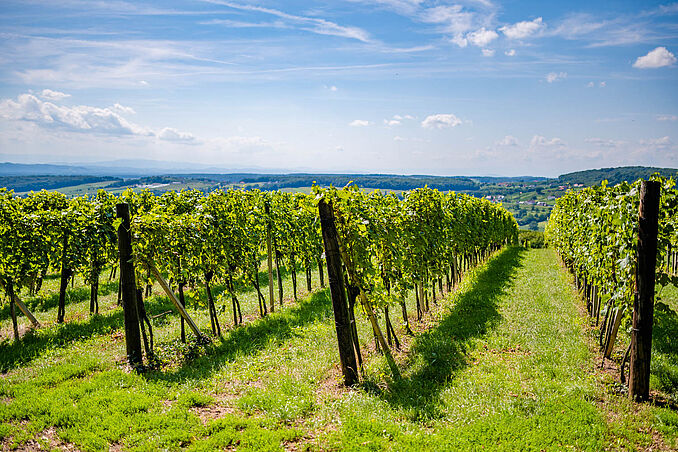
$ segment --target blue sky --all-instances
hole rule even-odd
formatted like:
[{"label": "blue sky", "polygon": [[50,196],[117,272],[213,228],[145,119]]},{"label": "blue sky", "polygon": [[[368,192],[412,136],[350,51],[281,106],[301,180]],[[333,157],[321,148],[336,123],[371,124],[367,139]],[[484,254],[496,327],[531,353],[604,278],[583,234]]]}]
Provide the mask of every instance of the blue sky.
[{"label": "blue sky", "polygon": [[624,165],[678,166],[678,3],[643,1],[602,2],[363,0],[323,1],[142,1],[64,0],[59,2],[3,0],[0,6],[0,160],[20,162],[90,162],[134,158],[206,164],[234,169],[251,168],[338,172],[342,171],[458,175],[556,175],[575,170]]}]

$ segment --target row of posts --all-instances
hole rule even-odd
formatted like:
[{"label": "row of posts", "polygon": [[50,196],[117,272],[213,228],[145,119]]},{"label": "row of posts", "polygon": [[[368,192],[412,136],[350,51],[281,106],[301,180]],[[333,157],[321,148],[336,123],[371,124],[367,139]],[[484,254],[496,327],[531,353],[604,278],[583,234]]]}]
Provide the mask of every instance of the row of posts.
[{"label": "row of posts", "polygon": [[[629,394],[632,399],[640,401],[649,399],[649,384],[654,302],[655,270],[656,265],[660,183],[655,181],[642,181],[640,195],[638,249],[636,272],[636,294],[634,303],[629,382]],[[339,247],[332,209],[324,200],[319,200],[319,210],[331,296],[335,319],[341,366],[345,385],[350,386],[358,382],[358,369],[353,346]],[[142,366],[142,355],[136,287],[130,228],[129,206],[125,203],[116,204],[116,217],[123,220],[118,228],[118,245],[120,260],[120,272],[127,355],[130,365],[134,368]],[[272,276],[269,271],[269,296],[273,296]]]}]

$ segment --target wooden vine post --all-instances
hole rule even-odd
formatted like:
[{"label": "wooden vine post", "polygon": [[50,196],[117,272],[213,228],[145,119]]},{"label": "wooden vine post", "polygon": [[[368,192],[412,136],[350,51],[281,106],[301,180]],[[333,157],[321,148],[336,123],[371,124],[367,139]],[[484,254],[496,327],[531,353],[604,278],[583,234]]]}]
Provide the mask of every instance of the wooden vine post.
[{"label": "wooden vine post", "polygon": [[121,203],[116,205],[116,217],[122,219],[117,231],[119,256],[120,262],[120,274],[122,301],[124,316],[125,336],[127,357],[130,365],[135,369],[142,367],[142,359],[141,340],[138,311],[137,309],[135,273],[132,252],[129,207],[127,203]]},{"label": "wooden vine post", "polygon": [[656,181],[642,181],[640,193],[638,246],[637,250],[636,282],[636,290],[633,315],[633,326],[631,336],[631,344],[629,390],[629,396],[636,401],[644,401],[649,399],[649,387],[654,301],[656,259],[657,251],[658,220],[661,185]]},{"label": "wooden vine post", "polygon": [[355,353],[353,348],[352,335],[342,269],[336,228],[331,206],[321,199],[318,204],[325,252],[331,296],[334,313],[341,366],[345,385],[352,386],[358,382],[358,370]]},{"label": "wooden vine post", "polygon": [[268,275],[269,297],[269,304],[271,312],[275,312],[274,291],[274,287],[272,265],[272,259],[273,261],[272,252],[273,254],[272,245],[272,227],[270,215],[270,206],[267,200],[265,206],[265,210],[267,221],[267,265]]}]

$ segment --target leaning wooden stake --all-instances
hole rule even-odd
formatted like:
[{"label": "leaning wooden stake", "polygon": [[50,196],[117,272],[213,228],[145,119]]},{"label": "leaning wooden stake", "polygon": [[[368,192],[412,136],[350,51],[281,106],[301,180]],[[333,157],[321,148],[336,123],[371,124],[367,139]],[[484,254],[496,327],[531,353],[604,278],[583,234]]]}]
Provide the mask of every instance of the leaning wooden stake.
[{"label": "leaning wooden stake", "polygon": [[[11,296],[14,303],[24,314],[31,322],[34,327],[37,328],[41,327],[41,324],[37,320],[32,313],[27,307],[19,298],[13,290],[11,290],[9,295]],[[4,287],[0,281],[0,288],[7,293],[7,289]]]},{"label": "leaning wooden stake", "polygon": [[16,305],[32,323],[34,327],[38,328],[42,326],[41,325],[26,306],[19,298],[16,294],[13,294],[13,300]]},{"label": "leaning wooden stake", "polygon": [[608,333],[604,351],[604,358],[609,358],[611,357],[614,346],[624,312],[624,309],[616,308],[609,323],[609,333]]},{"label": "leaning wooden stake", "polygon": [[333,306],[341,366],[345,385],[352,386],[358,382],[358,369],[353,345],[352,334],[345,290],[335,223],[331,207],[322,198],[319,202],[319,214],[321,222],[322,233],[327,265],[331,297]]},{"label": "leaning wooden stake", "polygon": [[[358,279],[354,272],[354,266],[342,244],[338,241],[340,255],[343,260],[346,267],[349,279],[352,284],[360,289],[359,295],[359,299],[371,323],[378,344],[382,349],[393,376],[396,379],[400,379],[400,373],[396,363],[382,333],[373,310],[364,292],[360,286]],[[337,241],[340,239],[337,234]]]},{"label": "leaning wooden stake", "polygon": [[117,231],[120,266],[120,275],[125,331],[126,351],[129,364],[135,369],[141,368],[143,364],[142,360],[141,341],[138,310],[137,309],[135,273],[132,254],[132,249],[130,225],[129,207],[127,203],[121,203],[116,205],[116,217],[123,219]]},{"label": "leaning wooden stake", "polygon": [[159,283],[164,291],[179,313],[182,318],[183,318],[200,341],[209,341],[201,332],[185,309],[181,302],[176,297],[163,277],[155,266],[151,264],[150,269],[154,277]]},{"label": "leaning wooden stake", "polygon": [[644,401],[649,399],[649,387],[654,301],[659,206],[661,186],[657,181],[641,181],[639,213],[639,225],[636,274],[636,294],[634,302],[633,325],[631,336],[631,351],[629,381],[629,397],[636,401]]}]

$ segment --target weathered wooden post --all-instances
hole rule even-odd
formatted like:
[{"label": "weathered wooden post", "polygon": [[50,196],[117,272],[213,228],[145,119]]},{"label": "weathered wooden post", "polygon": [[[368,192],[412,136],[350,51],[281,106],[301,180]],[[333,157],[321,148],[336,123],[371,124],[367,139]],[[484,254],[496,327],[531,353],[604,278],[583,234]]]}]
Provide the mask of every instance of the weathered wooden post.
[{"label": "weathered wooden post", "polygon": [[336,228],[331,207],[322,198],[319,202],[319,213],[326,259],[331,296],[334,313],[341,366],[345,385],[351,386],[358,382],[358,373],[355,353],[353,349],[352,335],[342,269]]},{"label": "weathered wooden post", "polygon": [[63,323],[65,318],[65,298],[69,279],[71,276],[71,270],[68,266],[67,257],[69,238],[69,233],[65,229],[62,241],[61,273],[58,306],[57,323]]},{"label": "weathered wooden post", "polygon": [[272,268],[273,262],[272,252],[273,254],[272,245],[272,227],[270,215],[270,206],[267,199],[265,206],[265,210],[267,221],[267,263],[268,275],[269,297],[269,305],[271,313],[275,312],[274,290],[273,273]]},{"label": "weathered wooden post", "polygon": [[142,364],[141,340],[139,322],[136,297],[137,297],[136,288],[134,265],[132,261],[132,249],[130,223],[129,208],[128,203],[121,203],[116,205],[116,217],[123,219],[117,230],[119,255],[120,263],[120,282],[124,317],[126,349],[129,364],[135,369],[141,368]]},{"label": "weathered wooden post", "polygon": [[634,303],[633,322],[631,337],[631,348],[629,386],[629,396],[636,401],[644,401],[649,399],[649,388],[654,299],[659,206],[661,187],[660,183],[656,181],[642,181],[640,191],[638,244],[636,274],[636,291]]}]

